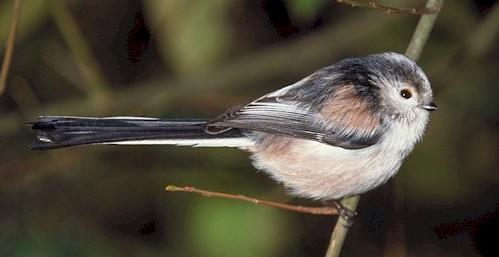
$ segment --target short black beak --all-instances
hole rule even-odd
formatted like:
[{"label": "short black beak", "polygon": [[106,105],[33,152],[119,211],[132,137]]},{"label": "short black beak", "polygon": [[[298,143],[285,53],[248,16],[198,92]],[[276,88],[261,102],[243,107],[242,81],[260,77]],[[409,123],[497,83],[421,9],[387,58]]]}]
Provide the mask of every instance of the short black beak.
[{"label": "short black beak", "polygon": [[437,105],[435,103],[431,102],[431,103],[424,105],[420,106],[424,109],[428,111],[437,111],[438,109]]}]

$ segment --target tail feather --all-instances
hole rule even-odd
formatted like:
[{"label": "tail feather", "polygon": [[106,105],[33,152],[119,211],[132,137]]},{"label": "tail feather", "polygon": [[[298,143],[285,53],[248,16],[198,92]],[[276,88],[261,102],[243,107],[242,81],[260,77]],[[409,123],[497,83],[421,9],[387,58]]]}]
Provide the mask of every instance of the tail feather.
[{"label": "tail feather", "polygon": [[41,116],[36,122],[30,123],[32,129],[36,131],[36,136],[30,148],[40,150],[58,148],[78,145],[95,144],[165,144],[199,146],[220,146],[247,147],[252,143],[237,129],[232,129],[222,133],[214,135],[205,132],[205,127],[208,120],[166,120],[150,118],[124,117],[93,118],[81,117],[50,116]]}]

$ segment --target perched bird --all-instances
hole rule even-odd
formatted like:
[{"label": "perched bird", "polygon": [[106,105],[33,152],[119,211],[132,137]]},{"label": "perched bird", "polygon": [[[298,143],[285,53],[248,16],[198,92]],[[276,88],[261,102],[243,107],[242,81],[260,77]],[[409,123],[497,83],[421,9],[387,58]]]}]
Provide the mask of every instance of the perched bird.
[{"label": "perched bird", "polygon": [[263,96],[251,102],[233,107],[213,120],[177,120],[131,117],[118,117],[96,118],[57,116],[42,116],[30,125],[37,132],[31,148],[40,150],[88,144],[159,144],[204,147],[236,147],[250,152],[255,167],[285,185],[294,195],[317,200],[333,200],[366,192],[384,183],[397,172],[403,161],[423,135],[431,112],[437,109],[434,103],[430,83],[422,69],[412,60],[399,53],[382,53],[356,58],[348,58],[326,67],[295,83]]}]

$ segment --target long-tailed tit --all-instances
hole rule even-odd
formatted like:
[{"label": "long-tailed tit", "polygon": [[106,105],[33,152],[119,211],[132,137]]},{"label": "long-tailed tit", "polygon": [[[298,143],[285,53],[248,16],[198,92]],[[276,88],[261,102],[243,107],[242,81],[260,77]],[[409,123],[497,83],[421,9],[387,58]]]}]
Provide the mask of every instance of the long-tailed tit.
[{"label": "long-tailed tit", "polygon": [[37,133],[32,145],[32,149],[47,149],[90,144],[159,144],[204,147],[235,147],[249,151],[255,167],[267,173],[276,180],[284,184],[294,195],[319,200],[332,200],[365,192],[384,183],[397,172],[403,161],[423,135],[430,116],[429,111],[436,110],[429,81],[424,73],[413,60],[396,53],[381,53],[358,58],[345,59],[317,71],[304,79],[245,104],[235,106],[213,120],[179,120],[127,117],[94,118],[59,116],[42,116],[31,126]]}]

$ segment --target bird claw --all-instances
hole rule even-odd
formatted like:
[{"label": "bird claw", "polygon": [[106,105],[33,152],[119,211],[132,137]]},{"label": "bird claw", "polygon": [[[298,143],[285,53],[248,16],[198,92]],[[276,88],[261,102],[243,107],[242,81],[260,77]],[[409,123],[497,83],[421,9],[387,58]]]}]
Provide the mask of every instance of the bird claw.
[{"label": "bird claw", "polygon": [[337,210],[340,217],[344,219],[346,222],[345,226],[347,227],[351,227],[355,222],[354,221],[356,215],[357,217],[358,213],[354,210],[352,210],[342,205],[340,202],[336,201],[332,201],[333,204]]}]

